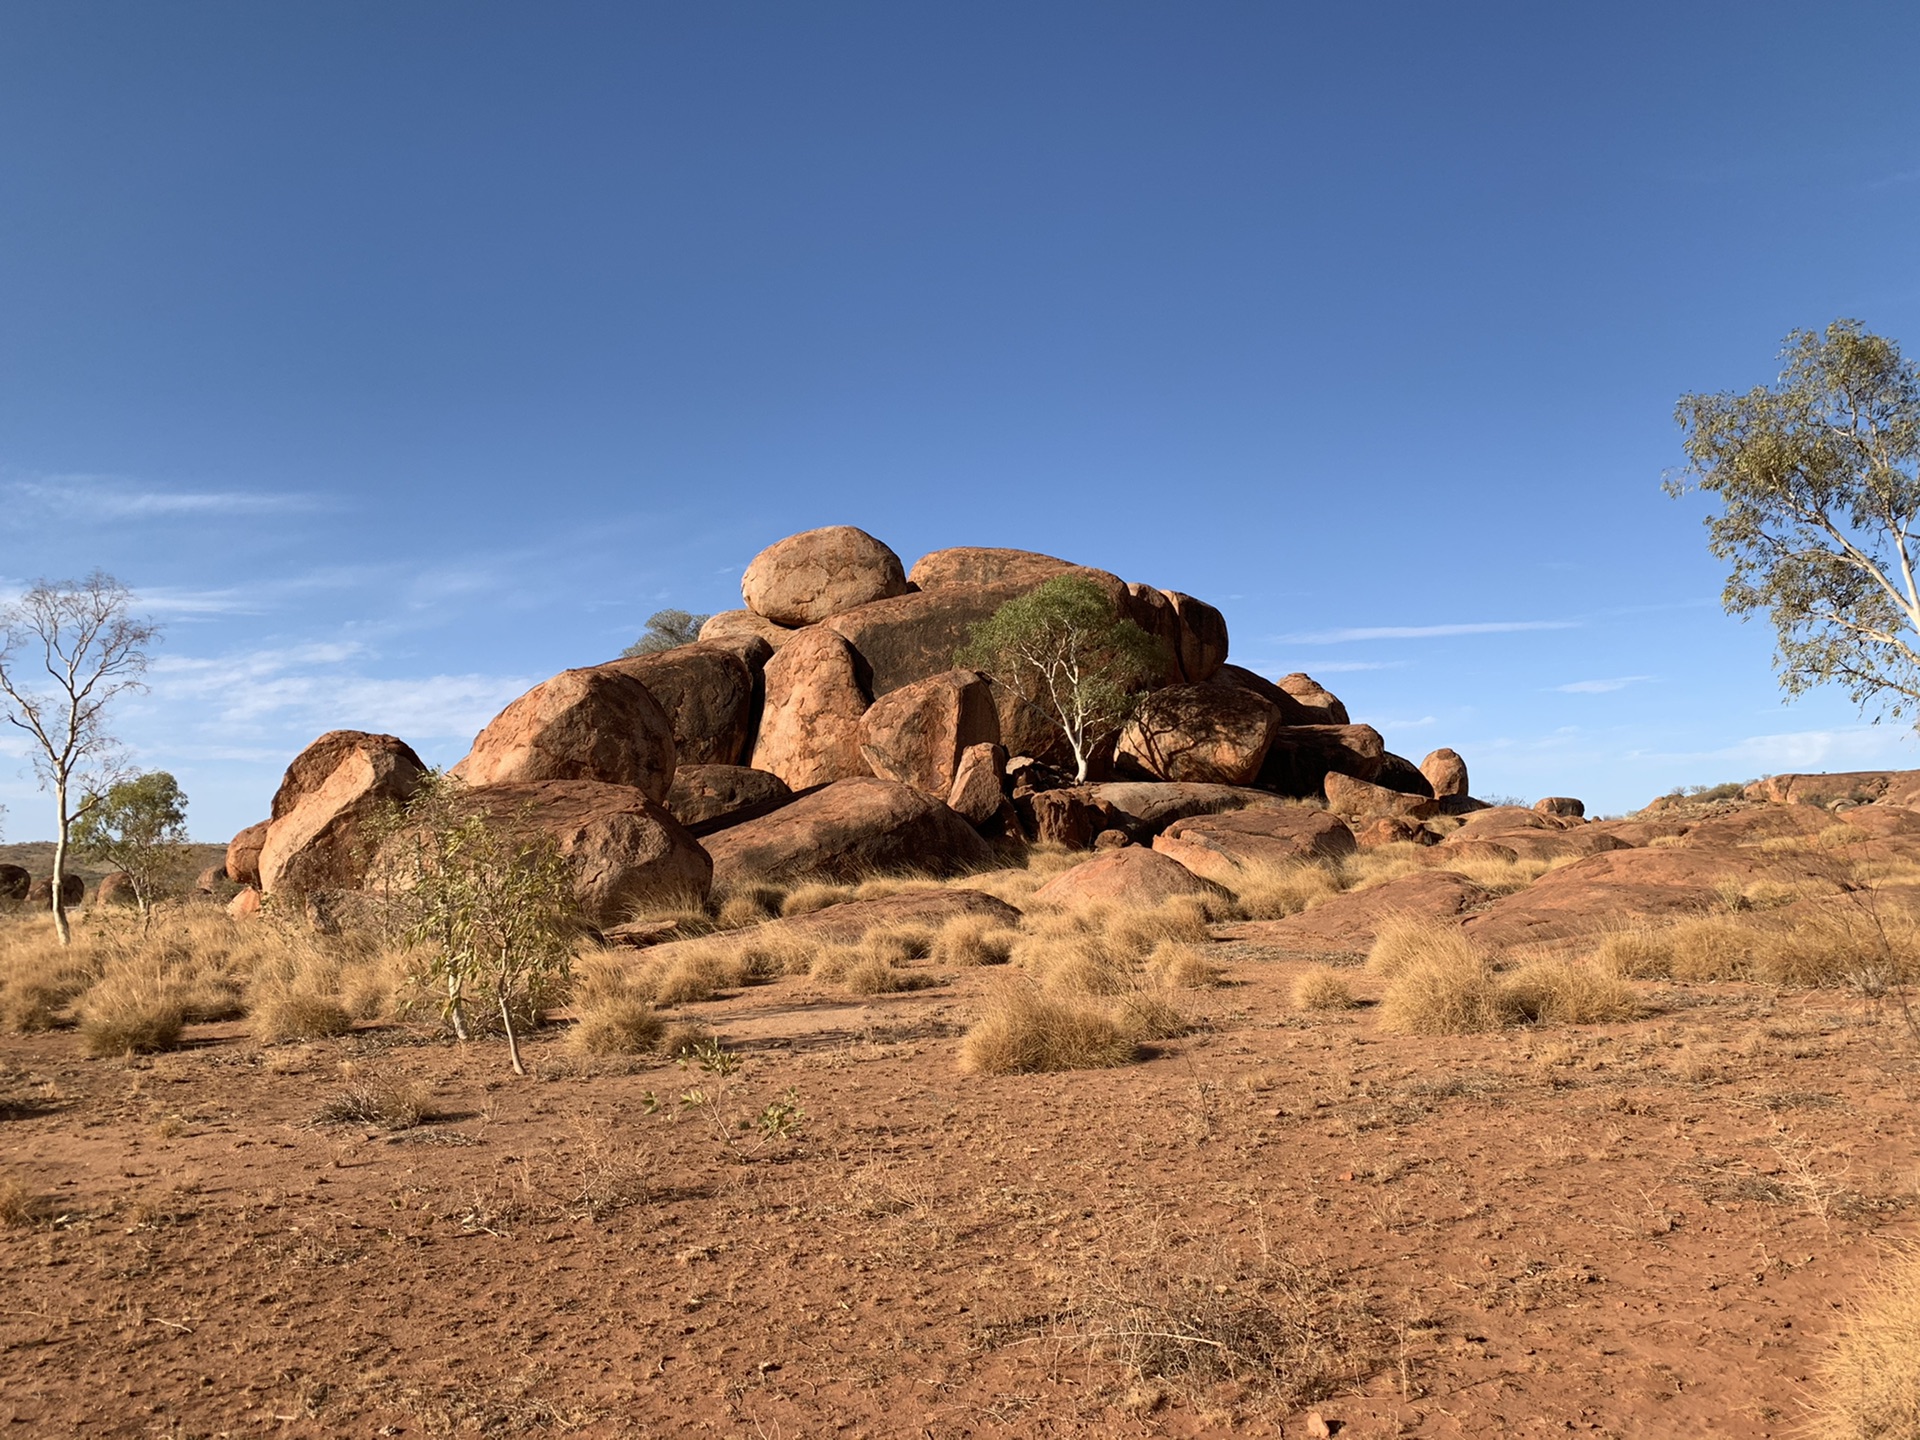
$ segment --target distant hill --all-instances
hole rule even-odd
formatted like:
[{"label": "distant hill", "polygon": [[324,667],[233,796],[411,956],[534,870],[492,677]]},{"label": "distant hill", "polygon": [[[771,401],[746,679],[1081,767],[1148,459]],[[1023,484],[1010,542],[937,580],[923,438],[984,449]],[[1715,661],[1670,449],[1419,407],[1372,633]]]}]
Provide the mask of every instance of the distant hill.
[{"label": "distant hill", "polygon": [[[0,844],[0,862],[22,866],[35,878],[51,876],[54,845],[51,841]],[[224,862],[226,845],[197,843],[185,847],[192,857],[191,873],[196,874],[210,866]],[[87,883],[90,891],[94,883],[114,868],[81,861],[69,854],[67,868],[69,872],[80,875]]]}]

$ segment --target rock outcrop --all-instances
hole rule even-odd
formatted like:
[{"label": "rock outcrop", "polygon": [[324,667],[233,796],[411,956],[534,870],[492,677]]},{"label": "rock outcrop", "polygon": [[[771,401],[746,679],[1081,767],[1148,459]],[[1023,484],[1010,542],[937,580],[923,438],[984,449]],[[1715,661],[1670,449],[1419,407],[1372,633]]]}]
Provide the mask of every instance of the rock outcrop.
[{"label": "rock outcrop", "polygon": [[1196,875],[1230,886],[1234,878],[1254,866],[1280,866],[1309,859],[1334,858],[1355,852],[1356,844],[1352,830],[1338,816],[1301,806],[1248,809],[1193,817],[1174,822],[1152,841],[1152,848],[1174,860]]},{"label": "rock outcrop", "polygon": [[260,884],[259,860],[271,821],[261,821],[242,830],[229,842],[224,865],[226,876],[236,884],[258,888]]},{"label": "rock outcrop", "polygon": [[[411,749],[394,736],[334,731],[318,740],[292,762],[275,803],[280,812],[270,823],[258,860],[259,888],[269,895],[284,891],[302,895],[317,890],[358,888],[365,880],[376,828],[388,812],[412,798],[426,769]],[[291,808],[281,809],[280,799],[291,792],[298,794]],[[315,783],[322,765],[329,760],[333,767]],[[342,743],[342,735],[355,735],[354,743]]]},{"label": "rock outcrop", "polygon": [[790,536],[763,550],[747,567],[742,582],[743,600],[750,611],[778,624],[795,627],[808,626],[872,602],[906,594],[907,582],[899,557],[878,539],[852,526],[830,526]]},{"label": "rock outcrop", "polygon": [[1469,795],[1469,777],[1465,761],[1452,749],[1442,748],[1431,752],[1421,762],[1420,769],[1436,799]]},{"label": "rock outcrop", "polygon": [[583,780],[637,788],[657,803],[666,799],[677,760],[671,720],[641,681],[617,669],[606,666],[564,671],[513,701],[479,734],[467,756],[450,773],[475,788],[560,780]]},{"label": "rock outcrop", "polygon": [[113,905],[132,905],[137,903],[137,896],[130,876],[125,871],[115,871],[102,876],[96,884],[93,903],[100,906]]},{"label": "rock outcrop", "polygon": [[[52,877],[38,877],[31,881],[23,902],[30,908],[50,909],[52,905]],[[83,877],[68,872],[63,878],[61,889],[63,904],[70,908],[81,904],[85,897],[86,889]]]},{"label": "rock outcrop", "polygon": [[1179,895],[1223,899],[1229,894],[1223,887],[1197,876],[1175,860],[1155,850],[1132,846],[1099,855],[1058,875],[1035,893],[1035,903],[1073,908],[1092,903],[1105,903],[1146,908]]},{"label": "rock outcrop", "polygon": [[870,704],[860,658],[840,633],[817,625],[801,632],[767,663],[765,701],[759,731],[752,753],[752,767],[775,775],[796,791],[870,773],[861,751],[861,721]]},{"label": "rock outcrop", "polygon": [[860,753],[872,775],[910,785],[943,800],[953,789],[962,756],[970,747],[1000,744],[998,713],[991,687],[983,676],[971,670],[950,670],[883,695],[866,711],[860,722]]},{"label": "rock outcrop", "polygon": [[639,681],[666,715],[678,765],[738,765],[744,763],[754,731],[755,669],[734,649],[718,644],[696,643],[608,663],[607,667]]},{"label": "rock outcrop", "polygon": [[1145,695],[1118,741],[1115,766],[1166,781],[1245,786],[1258,778],[1281,720],[1277,709],[1255,693],[1232,687],[1193,684],[1167,687]]},{"label": "rock outcrop", "polygon": [[1370,782],[1380,773],[1386,753],[1383,738],[1369,725],[1328,724],[1304,726],[1281,726],[1275,730],[1257,783],[1279,794],[1303,798],[1322,793],[1328,773],[1338,773]]},{"label": "rock outcrop", "polygon": [[777,624],[748,610],[718,612],[703,624],[698,637],[700,643],[718,645],[733,651],[756,668],[763,665],[770,654],[780,650],[799,630]]},{"label": "rock outcrop", "polygon": [[0,903],[17,903],[26,899],[33,883],[31,873],[22,866],[11,864],[0,864]]},{"label": "rock outcrop", "polygon": [[916,870],[949,875],[990,864],[994,851],[967,821],[943,803],[908,785],[869,776],[835,781],[765,816],[714,832],[705,841],[718,883],[757,878],[776,882],[809,879],[848,880],[891,871]]},{"label": "rock outcrop", "polygon": [[1303,722],[1291,722],[1343,726],[1351,723],[1347,708],[1339,699],[1306,674],[1296,672],[1279,678],[1277,682],[1278,687],[1293,697],[1295,701],[1310,718]]},{"label": "rock outcrop", "polygon": [[1360,823],[1384,816],[1412,820],[1426,819],[1438,813],[1438,807],[1430,797],[1409,794],[1348,776],[1331,770],[1323,781],[1328,810],[1346,821]]},{"label": "rock outcrop", "polygon": [[680,765],[665,803],[670,814],[697,835],[726,824],[766,813],[793,799],[792,789],[776,775],[742,766],[727,765]]},{"label": "rock outcrop", "polygon": [[947,798],[948,806],[978,828],[1004,816],[1008,808],[1005,786],[1006,749],[995,743],[976,743],[965,748],[961,754]]}]

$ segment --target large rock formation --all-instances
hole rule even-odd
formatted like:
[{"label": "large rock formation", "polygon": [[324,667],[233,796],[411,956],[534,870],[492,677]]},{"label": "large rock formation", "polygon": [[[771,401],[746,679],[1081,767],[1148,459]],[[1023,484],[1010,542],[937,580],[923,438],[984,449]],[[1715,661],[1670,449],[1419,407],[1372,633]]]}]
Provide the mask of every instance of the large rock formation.
[{"label": "large rock formation", "polygon": [[1175,614],[1177,657],[1182,674],[1189,684],[1202,684],[1211,679],[1226,661],[1229,640],[1226,620],[1219,610],[1203,601],[1177,591],[1163,591]]},{"label": "large rock formation", "polygon": [[1386,753],[1383,738],[1369,725],[1329,724],[1305,726],[1281,726],[1275,730],[1257,784],[1280,794],[1305,798],[1322,792],[1328,773],[1339,773],[1370,782],[1380,773]]},{"label": "large rock formation", "polygon": [[946,799],[949,806],[978,828],[1006,813],[1005,770],[1008,757],[1004,746],[988,742],[969,745],[962,752]]},{"label": "large rock formation", "polygon": [[0,864],[0,903],[18,903],[26,898],[32,885],[31,873],[22,866],[11,864]]},{"label": "large rock formation", "polygon": [[873,775],[912,785],[937,798],[946,798],[952,790],[962,755],[971,746],[999,744],[998,714],[992,691],[984,677],[971,670],[951,670],[883,695],[867,710],[860,723],[860,752]]},{"label": "large rock formation", "polygon": [[474,788],[555,780],[588,780],[637,788],[657,803],[664,800],[670,788],[677,759],[671,720],[641,681],[618,669],[603,666],[564,671],[513,701],[478,735],[468,755],[452,769],[452,774]]},{"label": "large rock formation", "polygon": [[234,836],[229,843],[224,864],[226,876],[236,884],[258,888],[260,884],[259,862],[271,821],[261,821],[244,829]]},{"label": "large rock formation", "polygon": [[1429,753],[1421,763],[1420,770],[1430,785],[1432,793],[1437,799],[1470,794],[1468,770],[1464,761],[1453,749],[1442,748]]},{"label": "large rock formation", "polygon": [[731,650],[756,667],[764,664],[769,655],[783,647],[799,630],[783,626],[747,610],[718,612],[703,624],[698,637],[700,643],[718,645]]},{"label": "large rock formation", "polygon": [[956,587],[884,599],[835,615],[823,624],[843,637],[866,663],[874,699],[954,668],[957,652],[971,641],[972,626],[989,619],[1002,604],[1022,593],[1017,587]]},{"label": "large rock formation", "polygon": [[1323,781],[1328,811],[1348,821],[1358,823],[1382,817],[1393,817],[1413,820],[1426,819],[1438,813],[1438,806],[1431,798],[1388,788],[1330,770]]},{"label": "large rock formation", "polygon": [[752,767],[775,775],[796,791],[870,773],[861,751],[861,720],[870,704],[860,658],[839,633],[818,625],[802,631],[768,662],[765,679],[766,693],[759,731],[752,753]]},{"label": "large rock formation", "polygon": [[1168,687],[1146,695],[1121,735],[1116,750],[1116,766],[1168,781],[1247,786],[1259,775],[1280,720],[1278,709],[1254,693],[1229,686],[1193,684]]},{"label": "large rock formation", "polygon": [[668,719],[678,765],[738,765],[744,762],[752,737],[755,671],[737,650],[719,644],[696,643],[611,662],[606,666],[641,682]]},{"label": "large rock formation", "polygon": [[1193,817],[1176,821],[1152,841],[1153,849],[1170,857],[1195,874],[1226,885],[1250,867],[1281,866],[1303,860],[1334,858],[1355,852],[1354,832],[1339,817],[1300,805],[1252,809]]},{"label": "large rock formation", "polygon": [[[293,760],[275,803],[277,815],[270,823],[258,860],[259,888],[268,894],[357,888],[365,879],[379,823],[414,794],[426,769],[412,749],[391,735],[333,732],[320,738]],[[297,795],[290,808],[281,808],[282,797]],[[322,765],[330,760],[333,767],[317,780]]]},{"label": "large rock formation", "polygon": [[[33,909],[50,909],[52,904],[52,877],[40,877],[32,880],[24,898],[27,907]],[[61,891],[64,905],[69,908],[80,904],[85,897],[86,889],[83,877],[69,873],[63,876]]]},{"label": "large rock formation", "polygon": [[1291,695],[1309,718],[1296,723],[1306,723],[1343,726],[1351,723],[1347,709],[1339,699],[1304,673],[1296,672],[1282,677],[1276,682],[1279,688]]},{"label": "large rock formation", "polygon": [[1167,855],[1140,847],[1126,847],[1084,862],[1055,877],[1035,893],[1035,903],[1073,907],[1094,903],[1106,903],[1147,908],[1177,895],[1224,899],[1228,893],[1221,886],[1197,876]]},{"label": "large rock formation", "polygon": [[743,600],[750,611],[784,626],[808,626],[867,603],[905,594],[908,585],[898,556],[887,546],[862,530],[849,526],[831,526],[792,535],[763,550],[746,568],[742,583]]},{"label": "large rock formation", "polygon": [[923,591],[977,587],[1009,588],[1020,594],[1035,588],[1058,575],[1082,568],[1069,561],[1031,551],[985,547],[954,547],[929,553],[916,563],[906,578],[911,586]]},{"label": "large rock formation", "polygon": [[706,839],[717,883],[756,878],[779,882],[813,878],[847,880],[895,870],[949,875],[990,864],[994,851],[965,820],[941,802],[908,785],[872,777],[837,780],[763,817],[717,831]]}]

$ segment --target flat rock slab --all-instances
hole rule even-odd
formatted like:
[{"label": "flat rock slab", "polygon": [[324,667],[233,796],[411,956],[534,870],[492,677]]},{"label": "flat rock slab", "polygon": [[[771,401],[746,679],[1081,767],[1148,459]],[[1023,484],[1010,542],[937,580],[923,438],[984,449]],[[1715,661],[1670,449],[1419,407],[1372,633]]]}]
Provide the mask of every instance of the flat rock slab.
[{"label": "flat rock slab", "polygon": [[1245,922],[1217,928],[1215,937],[1228,941],[1246,941],[1295,952],[1363,954],[1371,948],[1381,926],[1389,919],[1406,916],[1443,921],[1456,920],[1488,902],[1491,893],[1455,872],[1438,869],[1405,876],[1371,888],[1341,894],[1297,915],[1278,920]]},{"label": "flat rock slab", "polygon": [[961,888],[931,888],[864,900],[847,901],[805,915],[769,922],[765,930],[814,936],[839,941],[857,940],[873,929],[894,924],[912,924],[936,930],[951,920],[964,917],[979,917],[1011,928],[1018,925],[1022,911],[984,892]]},{"label": "flat rock slab", "polygon": [[1153,840],[1153,849],[1167,855],[1201,877],[1227,884],[1248,865],[1280,866],[1306,860],[1350,854],[1357,848],[1353,832],[1338,816],[1303,806],[1261,807],[1177,820]]}]

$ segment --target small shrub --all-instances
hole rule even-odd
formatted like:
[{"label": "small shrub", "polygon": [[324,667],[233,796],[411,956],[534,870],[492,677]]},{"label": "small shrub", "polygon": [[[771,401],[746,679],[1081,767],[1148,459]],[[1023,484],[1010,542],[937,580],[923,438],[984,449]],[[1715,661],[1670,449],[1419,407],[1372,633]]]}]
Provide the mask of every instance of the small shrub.
[{"label": "small shrub", "polygon": [[1909,1251],[1848,1307],[1846,1324],[1821,1367],[1822,1393],[1816,1433],[1837,1440],[1907,1440],[1920,1434],[1920,1252]]},{"label": "small shrub", "polygon": [[780,914],[787,892],[779,887],[763,884],[751,884],[737,887],[716,899],[715,912],[716,923],[722,930],[734,930],[761,923]]},{"label": "small shrub", "polygon": [[691,1022],[677,1022],[666,1026],[659,1039],[657,1051],[665,1057],[676,1060],[683,1060],[698,1053],[705,1047],[716,1043],[712,1032],[704,1026]]},{"label": "small shrub", "polygon": [[1390,979],[1416,963],[1461,964],[1480,961],[1480,953],[1459,928],[1440,924],[1429,919],[1401,914],[1387,917],[1379,927],[1365,963],[1368,972]]},{"label": "small shrub", "polygon": [[1004,985],[989,998],[984,1013],[961,1041],[960,1068],[974,1074],[1035,1073],[1125,1065],[1138,1056],[1137,1044],[1119,1028],[1107,1005],[1074,997],[1043,993],[1030,983],[1016,982]]},{"label": "small shrub", "polygon": [[1331,866],[1316,861],[1303,861],[1284,865],[1262,864],[1244,866],[1226,882],[1241,908],[1251,919],[1279,919],[1298,913],[1341,892],[1345,886],[1342,875]]},{"label": "small shrub", "polygon": [[902,992],[925,988],[938,983],[937,977],[923,972],[904,971],[890,964],[884,957],[865,952],[856,952],[856,958],[846,967],[838,983],[855,995],[871,995]]},{"label": "small shrub", "polygon": [[1390,952],[1392,963],[1377,968],[1391,977],[1382,999],[1379,1024],[1384,1031],[1407,1034],[1436,1035],[1471,1033],[1501,1028],[1508,1018],[1507,1000],[1489,962],[1455,930],[1431,927],[1424,940],[1409,930],[1398,935]]},{"label": "small shrub", "polygon": [[1326,966],[1315,966],[1302,973],[1293,986],[1293,1001],[1298,1008],[1315,1011],[1341,1011],[1353,1009],[1356,1004],[1346,977],[1336,970]]},{"label": "small shrub", "polygon": [[680,951],[651,971],[647,984],[655,1004],[666,1006],[710,1000],[723,991],[738,987],[747,979],[745,965],[726,946],[712,943],[705,943]]},{"label": "small shrub", "polygon": [[277,989],[257,997],[251,1018],[251,1031],[256,1040],[264,1044],[333,1037],[349,1033],[353,1022],[343,1005],[333,997],[303,990]]},{"label": "small shrub", "polygon": [[178,987],[156,973],[127,969],[115,973],[94,986],[81,1003],[78,1028],[86,1053],[98,1057],[157,1052],[177,1047],[187,1017]]},{"label": "small shrub", "polygon": [[355,1082],[323,1105],[318,1118],[320,1122],[365,1125],[392,1131],[409,1129],[435,1117],[425,1088],[417,1084],[382,1078],[370,1078]]},{"label": "small shrub", "polygon": [[934,933],[923,926],[908,924],[895,924],[870,930],[861,940],[860,947],[866,955],[890,964],[902,964],[928,957],[936,941]]},{"label": "small shrub", "polygon": [[1632,1020],[1639,1012],[1633,988],[1597,965],[1539,960],[1502,979],[1503,1010],[1523,1022],[1553,1024],[1594,1024]]},{"label": "small shrub", "polygon": [[1114,1002],[1113,1013],[1114,1022],[1121,1033],[1137,1041],[1146,1041],[1170,1039],[1186,1033],[1190,1027],[1187,1017],[1164,994],[1148,989],[1138,989],[1124,993]]},{"label": "small shrub", "polygon": [[10,1176],[0,1176],[0,1227],[19,1228],[33,1224],[39,1217],[32,1193],[18,1180]]},{"label": "small shrub", "polygon": [[941,965],[970,967],[1008,964],[1019,934],[988,917],[964,915],[948,921],[936,936],[930,957]]}]

